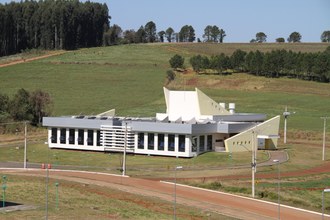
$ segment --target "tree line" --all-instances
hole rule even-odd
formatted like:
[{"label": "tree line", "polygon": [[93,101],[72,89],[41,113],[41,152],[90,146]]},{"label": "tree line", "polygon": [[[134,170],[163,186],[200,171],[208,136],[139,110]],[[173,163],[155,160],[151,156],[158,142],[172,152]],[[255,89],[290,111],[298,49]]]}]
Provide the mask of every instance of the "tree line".
[{"label": "tree line", "polygon": [[8,55],[18,53],[24,50],[33,48],[52,49],[64,49],[69,50],[86,47],[102,46],[104,33],[109,28],[109,14],[107,4],[94,3],[87,1],[83,3],[78,0],[59,0],[55,1],[51,0],[35,1],[26,0],[19,2],[12,2],[8,4],[0,4],[0,56]]},{"label": "tree line", "polygon": [[[246,72],[258,76],[262,76],[275,78],[280,77],[298,78],[298,79],[315,81],[329,83],[330,81],[330,45],[324,52],[312,53],[295,52],[284,50],[275,50],[268,52],[252,51],[248,53],[239,49],[235,51],[231,56],[228,56],[223,53],[209,57],[201,55],[192,56],[189,61],[194,71],[200,74],[202,73],[223,74],[228,74],[240,72]],[[175,55],[169,61],[172,68],[183,68],[184,64],[184,59],[179,55]]]},{"label": "tree line", "polygon": [[[155,23],[153,21],[149,21],[143,26],[142,24],[137,31],[131,29],[123,31],[119,25],[114,24],[105,32],[104,37],[104,44],[105,46],[122,44],[141,43],[167,42],[193,42],[196,40],[195,33],[195,29],[190,25],[185,25],[181,28],[179,32],[175,32],[175,31],[172,27],[168,27],[166,30],[162,30],[157,32],[157,28]],[[225,36],[223,33],[223,37]]]},{"label": "tree line", "polygon": [[[192,25],[183,25],[180,30],[176,31],[170,26],[165,30],[157,31],[156,24],[151,20],[137,30],[132,29],[124,30],[117,24],[110,26],[110,18],[108,8],[106,4],[94,3],[89,1],[83,2],[79,2],[79,0],[25,0],[25,1],[0,4],[0,56],[15,54],[27,49],[37,48],[46,49],[63,49],[70,50],[79,48],[136,43],[173,42],[208,42],[223,43],[226,36],[225,30],[215,25],[207,25],[204,30],[203,39],[196,38],[195,30]],[[288,42],[300,42],[302,37],[299,32],[293,32],[287,39]],[[249,42],[266,42],[267,38],[266,34],[262,32],[258,32],[255,39],[253,39]],[[323,32],[321,36],[321,42],[330,42],[330,30]],[[278,37],[275,42],[285,42],[284,37]]]},{"label": "tree line", "polygon": [[30,121],[34,125],[38,125],[42,123],[42,117],[48,116],[51,114],[53,102],[49,94],[39,89],[32,92],[30,92],[22,88],[17,91],[15,95],[11,98],[6,94],[0,93],[0,123],[10,122],[17,121]]},{"label": "tree line", "polygon": [[[104,37],[105,41],[104,43],[106,46],[119,44],[140,43],[169,42],[196,42],[195,29],[190,25],[184,25],[177,33],[171,26],[165,30],[157,31],[156,24],[152,21],[148,21],[145,25],[141,25],[139,29],[136,31],[133,29],[123,31],[119,25],[115,24],[111,26],[106,32]],[[203,39],[197,38],[197,42],[206,42],[223,43],[226,36],[225,30],[221,28],[216,25],[207,25],[204,30]],[[302,36],[299,32],[294,31],[290,34],[286,40],[290,43],[296,43],[301,42]],[[263,32],[257,32],[255,38],[250,40],[250,43],[262,43],[267,42],[267,35]],[[330,31],[325,31],[320,35],[321,42],[330,42]],[[285,43],[285,37],[279,37],[275,39],[277,43]]]}]

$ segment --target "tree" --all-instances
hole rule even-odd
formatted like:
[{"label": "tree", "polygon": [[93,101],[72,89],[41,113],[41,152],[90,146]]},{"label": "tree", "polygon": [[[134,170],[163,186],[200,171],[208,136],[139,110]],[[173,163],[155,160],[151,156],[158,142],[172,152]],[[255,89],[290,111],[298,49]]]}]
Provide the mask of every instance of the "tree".
[{"label": "tree", "polygon": [[179,33],[179,41],[182,42],[193,42],[195,39],[195,31],[192,26],[188,25],[186,25],[182,27]]},{"label": "tree", "polygon": [[255,40],[259,43],[261,43],[266,42],[267,36],[266,34],[262,32],[258,32],[256,35],[256,39]]},{"label": "tree", "polygon": [[300,42],[302,37],[301,36],[299,32],[292,32],[288,38],[287,41],[290,42]]},{"label": "tree", "polygon": [[238,71],[241,71],[243,69],[243,65],[245,61],[246,52],[239,49],[237,49],[231,56],[230,58],[231,64],[232,67]]},{"label": "tree", "polygon": [[224,30],[222,29],[220,29],[220,37],[219,42],[222,43],[223,43],[224,38],[226,35]]},{"label": "tree", "polygon": [[159,33],[158,31],[159,40],[160,42],[164,42],[164,37],[166,33],[164,32],[166,31],[160,31]]},{"label": "tree", "polygon": [[152,43],[156,41],[156,25],[153,21],[149,21],[145,26],[144,31],[145,29],[146,38],[147,42]]},{"label": "tree", "polygon": [[167,70],[166,75],[167,80],[167,84],[168,84],[175,79],[176,76],[174,71],[172,70]]},{"label": "tree", "polygon": [[218,28],[215,24],[213,27],[212,25],[211,32],[212,41],[214,42],[218,42],[218,41],[220,38],[220,31],[219,26]]},{"label": "tree", "polygon": [[0,122],[4,122],[8,119],[9,115],[8,111],[9,109],[9,97],[7,95],[3,94],[0,93]]},{"label": "tree", "polygon": [[16,94],[14,96],[10,104],[9,112],[11,116],[15,121],[19,121],[30,120],[32,119],[31,108],[29,100],[30,98],[30,93],[26,90],[22,88],[23,89],[18,90]]},{"label": "tree", "polygon": [[174,35],[174,30],[170,27],[165,31],[166,33],[166,38],[168,42],[172,42],[174,40],[174,36],[173,33]]},{"label": "tree", "polygon": [[210,66],[210,62],[208,57],[206,56],[197,55],[190,58],[190,63],[192,66],[194,71],[199,72],[200,72],[201,69],[208,69]]},{"label": "tree", "polygon": [[285,41],[286,40],[282,37],[278,37],[280,38],[276,38],[276,42],[279,43],[284,43]]},{"label": "tree", "polygon": [[135,43],[146,43],[147,41],[146,35],[147,35],[143,26],[141,26],[137,32],[135,34]]},{"label": "tree", "polygon": [[123,34],[123,42],[124,44],[128,44],[135,43],[135,38],[136,32],[132,29],[130,30],[125,30]]},{"label": "tree", "polygon": [[122,31],[121,27],[115,24],[114,25],[110,27],[106,33],[104,35],[104,45],[107,46],[111,45],[115,45],[119,44],[119,42],[122,37]]},{"label": "tree", "polygon": [[329,44],[330,40],[330,30],[326,31],[324,31],[321,36],[321,41],[324,42],[328,42]]},{"label": "tree", "polygon": [[219,55],[213,56],[211,57],[210,66],[212,69],[216,69],[220,75],[221,74],[222,74],[224,70],[225,70],[231,67],[230,62],[230,58],[223,53],[222,53]]},{"label": "tree", "polygon": [[50,114],[52,109],[51,107],[52,101],[50,96],[48,93],[41,90],[37,90],[33,92],[32,93],[29,100],[30,102],[31,110],[33,118],[32,119],[32,123],[37,125],[40,124],[41,124],[42,120],[43,117],[51,115]]},{"label": "tree", "polygon": [[183,68],[184,60],[185,59],[181,56],[177,54],[173,56],[169,61],[170,64],[173,69],[182,68]]},{"label": "tree", "polygon": [[211,39],[212,26],[210,25],[208,25],[204,30],[204,36],[203,34],[204,41],[209,42]]}]

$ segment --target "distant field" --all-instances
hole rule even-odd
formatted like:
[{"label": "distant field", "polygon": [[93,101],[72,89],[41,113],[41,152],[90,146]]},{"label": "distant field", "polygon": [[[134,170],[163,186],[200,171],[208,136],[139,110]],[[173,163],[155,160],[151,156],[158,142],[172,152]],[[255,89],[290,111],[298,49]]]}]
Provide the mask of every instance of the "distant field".
[{"label": "distant field", "polygon": [[210,55],[214,55],[222,53],[226,55],[231,55],[235,50],[240,49],[247,52],[254,51],[258,50],[262,52],[269,52],[272,50],[279,50],[283,49],[287,50],[291,50],[294,52],[318,52],[323,51],[329,46],[329,43],[225,43],[221,44],[209,43],[183,43],[181,44],[165,44],[164,46],[170,51],[179,53],[185,55],[193,55],[197,54]]}]

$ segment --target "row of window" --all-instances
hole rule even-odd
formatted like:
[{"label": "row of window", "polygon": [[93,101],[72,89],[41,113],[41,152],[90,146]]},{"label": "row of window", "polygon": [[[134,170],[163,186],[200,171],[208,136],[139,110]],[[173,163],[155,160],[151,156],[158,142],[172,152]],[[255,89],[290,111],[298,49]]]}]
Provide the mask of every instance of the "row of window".
[{"label": "row of window", "polygon": [[[82,129],[78,129],[77,136],[76,134],[76,130],[74,129],[69,129],[68,136],[67,138],[67,129],[65,128],[61,128],[60,130],[60,134],[59,143],[62,144],[68,144],[73,145],[77,144],[80,145],[84,145],[84,140],[87,138],[86,141],[88,146],[94,146],[94,130],[87,130],[87,137],[86,137],[85,136],[85,131]],[[58,129],[56,128],[52,128],[51,131],[51,143],[58,143]],[[96,137],[96,146],[101,146],[100,137],[100,131],[95,131],[97,132]]]},{"label": "row of window", "polygon": [[[205,137],[206,136],[202,135],[200,136],[199,137],[199,152],[201,152],[205,151]],[[206,151],[211,151],[212,149],[212,144],[213,140],[212,135],[207,135],[206,138],[207,138],[206,141]],[[197,150],[197,138],[198,137],[194,136],[192,138],[192,152],[196,152]]]},{"label": "row of window", "polygon": [[[165,134],[160,133],[156,135],[158,136],[158,140],[155,147],[155,135],[154,133],[148,133],[147,136],[147,141],[148,141],[147,145],[147,149],[150,150],[155,150],[155,148],[159,151],[164,151],[165,147]],[[175,151],[175,135],[173,134],[168,134],[167,137],[167,143],[168,151]],[[178,135],[178,148],[179,152],[185,152],[185,135]],[[144,149],[145,145],[145,134],[143,133],[138,133],[138,149]]]},{"label": "row of window", "polygon": [[233,145],[236,145],[234,144],[239,145],[249,144],[252,142],[250,141],[243,141],[245,142],[241,141],[236,141],[238,142],[233,142]]},{"label": "row of window", "polygon": [[[192,152],[197,152],[197,146],[199,147],[199,152],[210,151],[212,150],[212,144],[213,140],[212,135],[206,135],[208,136],[201,135],[200,137],[199,135],[199,140],[198,145],[197,145],[197,141],[198,137],[193,135],[192,140]],[[165,139],[165,134],[159,133],[160,134],[148,133],[147,136],[147,149],[150,150],[155,150],[155,148],[160,151],[164,151]],[[173,134],[167,134],[167,143],[168,151],[175,151],[175,135]],[[186,150],[186,142],[185,140],[186,136],[184,135],[178,135],[178,151],[181,152],[185,152]],[[144,149],[145,147],[145,133],[138,133],[138,149]],[[155,147],[155,135],[159,136],[158,137],[158,140]],[[205,145],[206,143],[206,148],[205,150]],[[206,142],[205,143],[205,138],[206,138]]]}]

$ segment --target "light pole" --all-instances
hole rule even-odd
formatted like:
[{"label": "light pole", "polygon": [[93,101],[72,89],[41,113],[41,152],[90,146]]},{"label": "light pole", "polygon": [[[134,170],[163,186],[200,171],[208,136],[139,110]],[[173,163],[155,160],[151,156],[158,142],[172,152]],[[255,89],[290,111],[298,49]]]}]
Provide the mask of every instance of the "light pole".
[{"label": "light pole", "polygon": [[279,160],[276,159],[272,161],[275,163],[277,163],[278,171],[278,185],[277,189],[278,193],[277,191],[278,195],[278,219],[280,219],[280,165]]},{"label": "light pole", "polygon": [[174,206],[173,204],[174,208],[174,214],[173,216],[174,220],[176,219],[176,173],[178,169],[182,169],[184,167],[180,166],[176,166],[175,168],[175,172],[174,187]]},{"label": "light pole", "polygon": [[24,125],[24,169],[28,168],[27,167],[27,123],[25,120]]},{"label": "light pole", "polygon": [[124,142],[124,150],[123,157],[122,172],[122,176],[125,176],[126,170],[126,155],[127,139],[127,123],[125,120],[125,127]]},{"label": "light pole", "polygon": [[326,132],[326,120],[330,118],[330,117],[322,117],[320,118],[324,120],[324,125],[323,140],[323,144],[322,159],[324,162],[325,158],[325,146]]},{"label": "light pole", "polygon": [[[48,193],[49,177],[49,165],[48,167],[49,163],[49,147],[47,146],[47,158],[46,173],[46,197],[45,212],[45,219],[48,220]],[[45,142],[45,144],[48,145],[48,142]]]},{"label": "light pole", "polygon": [[252,160],[251,164],[252,176],[252,196],[254,199],[255,195],[255,181],[256,165],[256,153],[255,153],[256,151],[255,146],[256,142],[255,137],[255,131],[253,131],[252,134]]},{"label": "light pole", "polygon": [[280,138],[280,136],[275,134],[264,135],[260,134],[260,135],[255,131],[257,130],[253,130],[252,133],[252,163],[251,161],[252,178],[251,182],[252,188],[252,196],[254,199],[255,195],[255,176],[257,164],[256,160],[257,156],[257,152],[258,146],[257,148],[258,139],[260,138],[267,139],[271,139],[276,138],[276,139]]},{"label": "light pole", "polygon": [[329,192],[330,192],[330,189],[324,189],[322,192],[322,220],[324,219],[324,193]]},{"label": "light pole", "polygon": [[58,189],[59,183],[57,182],[55,183],[56,191],[56,210],[58,210],[59,200]]},{"label": "light pole", "polygon": [[2,176],[2,183],[3,197],[2,207],[5,207],[5,191],[7,187],[6,184],[7,178],[4,174],[4,176]]},{"label": "light pole", "polygon": [[284,119],[284,143],[286,143],[287,126],[287,120],[288,116],[292,115],[290,114],[294,114],[297,112],[288,112],[287,107],[286,105],[285,110],[283,113]]},{"label": "light pole", "polygon": [[[29,121],[26,121],[22,123],[24,123],[24,152],[23,167],[25,170],[27,167],[27,123],[29,123]],[[11,122],[7,123],[0,123],[1,125],[12,124],[21,124],[22,122]],[[16,134],[18,132],[17,128],[16,130]]]}]

